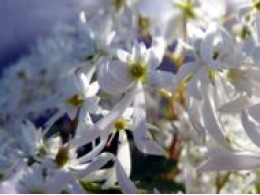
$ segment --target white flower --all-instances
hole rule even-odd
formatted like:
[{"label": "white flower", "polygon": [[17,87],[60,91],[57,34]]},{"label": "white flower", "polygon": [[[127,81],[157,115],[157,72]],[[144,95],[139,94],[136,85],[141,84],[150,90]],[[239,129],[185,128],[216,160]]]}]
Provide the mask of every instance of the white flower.
[{"label": "white flower", "polygon": [[[123,112],[132,102],[134,110],[133,117],[134,125],[133,123],[134,134],[135,140],[138,148],[143,152],[148,153],[154,149],[153,153],[159,153],[158,148],[151,146],[155,144],[151,140],[151,136],[146,129],[145,97],[145,86],[149,87],[149,80],[158,77],[163,77],[165,74],[161,71],[157,71],[156,69],[160,64],[162,57],[164,49],[164,42],[161,38],[157,38],[154,42],[154,47],[147,49],[143,43],[139,43],[135,42],[133,49],[131,54],[123,50],[118,50],[117,55],[120,61],[108,61],[104,64],[101,64],[100,71],[99,69],[98,79],[102,89],[111,94],[116,95],[120,94],[124,92],[125,94],[125,99],[130,99],[122,105],[117,104],[111,112],[113,116],[115,111],[118,113]],[[117,114],[117,117],[113,118],[110,122],[121,116]],[[121,110],[117,110],[120,108]]]},{"label": "white flower", "polygon": [[73,183],[74,183],[74,179],[73,176],[68,173],[61,171],[56,171],[48,170],[49,167],[45,165],[36,165],[31,169],[29,168],[23,175],[20,181],[16,184],[16,188],[18,193],[31,193],[35,194],[42,193],[53,193],[55,194],[60,193],[67,188],[68,184]]},{"label": "white flower", "polygon": [[[98,82],[92,82],[91,84],[91,79],[93,75],[94,71],[94,66],[88,73],[80,72],[76,74],[75,83],[73,83],[73,86],[77,85],[76,86],[76,87],[69,88],[65,88],[65,93],[71,94],[69,96],[69,98],[67,94],[63,95],[66,99],[65,105],[67,105],[65,109],[65,112],[69,115],[71,119],[74,119],[79,108],[80,115],[79,113],[79,120],[84,119],[89,113],[94,114],[94,113],[98,114],[100,111],[100,109],[98,105],[99,101],[99,97],[96,96],[99,90],[99,86]],[[60,105],[64,105],[64,102],[63,104]]]}]

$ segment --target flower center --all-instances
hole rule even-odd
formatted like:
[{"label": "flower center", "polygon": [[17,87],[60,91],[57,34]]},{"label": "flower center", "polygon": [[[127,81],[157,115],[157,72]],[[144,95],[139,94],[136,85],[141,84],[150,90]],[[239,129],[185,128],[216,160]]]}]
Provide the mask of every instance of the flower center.
[{"label": "flower center", "polygon": [[31,194],[46,194],[46,192],[44,190],[40,189],[33,189],[35,190],[31,190],[30,193]]},{"label": "flower center", "polygon": [[126,129],[127,125],[126,121],[123,119],[118,119],[117,121],[116,119],[114,126],[117,131],[123,130]]},{"label": "flower center", "polygon": [[251,36],[251,32],[252,33],[249,27],[244,25],[241,30],[240,32],[240,36],[243,40]]},{"label": "flower center", "polygon": [[195,6],[191,1],[187,0],[182,2],[178,2],[174,5],[178,8],[181,9],[185,17],[189,18],[187,19],[192,19],[196,17],[195,11],[194,10]]},{"label": "flower center", "polygon": [[234,83],[237,82],[239,82],[243,77],[243,72],[238,70],[230,69],[232,70],[228,70],[227,75],[228,80]]},{"label": "flower center", "polygon": [[46,156],[46,151],[44,145],[40,146],[38,149],[38,153],[36,154],[40,157],[42,157]]},{"label": "flower center", "polygon": [[258,11],[260,11],[260,0],[254,0],[254,3],[253,1],[255,9]]},{"label": "flower center", "polygon": [[148,29],[150,25],[150,21],[148,17],[140,16],[139,15],[138,19],[137,23],[138,21],[138,26],[141,31],[144,31]]},{"label": "flower center", "polygon": [[220,52],[217,50],[215,51],[214,51],[212,56],[213,60],[217,60],[220,56]]},{"label": "flower center", "polygon": [[116,11],[117,12],[121,10],[124,5],[124,0],[112,0],[112,3]]},{"label": "flower center", "polygon": [[145,65],[141,63],[137,63],[139,62],[135,63],[132,63],[130,66],[130,75],[132,78],[133,79],[139,81],[144,82],[146,81],[147,73],[147,69]]},{"label": "flower center", "polygon": [[65,147],[61,147],[58,152],[56,156],[55,161],[57,165],[59,168],[64,167],[64,165],[68,162],[69,158],[68,149]]},{"label": "flower center", "polygon": [[84,97],[78,94],[77,94],[75,95],[74,95],[66,100],[67,104],[71,105],[75,107],[79,107],[84,103],[85,99],[83,98]]}]

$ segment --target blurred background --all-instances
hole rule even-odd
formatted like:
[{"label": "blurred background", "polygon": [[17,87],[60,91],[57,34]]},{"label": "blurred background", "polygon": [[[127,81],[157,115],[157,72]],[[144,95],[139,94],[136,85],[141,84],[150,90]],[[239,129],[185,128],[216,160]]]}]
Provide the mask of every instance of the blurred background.
[{"label": "blurred background", "polygon": [[17,61],[18,58],[23,55],[28,53],[30,48],[35,44],[36,40],[40,37],[44,38],[49,36],[54,26],[60,23],[68,23],[72,25],[75,24],[78,18],[78,14],[80,10],[84,9],[84,4],[85,0],[37,0],[1,0],[0,3],[0,70],[4,67]]}]

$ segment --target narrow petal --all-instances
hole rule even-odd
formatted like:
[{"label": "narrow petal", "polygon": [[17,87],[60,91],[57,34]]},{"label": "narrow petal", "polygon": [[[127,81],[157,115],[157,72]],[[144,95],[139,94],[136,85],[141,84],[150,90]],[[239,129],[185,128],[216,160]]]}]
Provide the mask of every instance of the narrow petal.
[{"label": "narrow petal", "polygon": [[90,67],[88,71],[86,72],[88,73],[78,72],[77,71],[78,82],[78,86],[79,90],[85,89],[84,91],[86,90],[89,85],[90,82],[96,69],[95,66],[91,66],[93,67]]},{"label": "narrow petal", "polygon": [[260,42],[260,16],[259,12],[256,12],[255,16],[256,18],[255,17],[256,27],[256,31],[257,35],[258,43]]},{"label": "narrow petal", "polygon": [[85,96],[86,97],[91,97],[96,95],[100,88],[99,83],[96,81],[92,83],[88,86]]},{"label": "narrow petal", "polygon": [[114,159],[114,155],[110,153],[103,153],[101,154],[97,157],[93,159],[93,161],[89,164],[85,170],[81,170],[79,174],[83,177],[88,175],[90,173],[100,169],[109,162],[109,161]]},{"label": "narrow petal", "polygon": [[121,131],[123,132],[119,132],[119,144],[118,148],[117,157],[118,160],[121,164],[122,165],[125,172],[128,177],[130,177],[131,169],[131,158],[129,142],[127,139],[127,136],[125,131]]},{"label": "narrow petal", "polygon": [[239,154],[227,153],[223,153],[223,155],[218,155],[218,157],[214,157],[207,162],[205,164],[198,168],[198,172],[213,171],[233,170],[237,170],[250,169],[258,168],[260,165],[260,157],[259,155],[249,154]]},{"label": "narrow petal", "polygon": [[196,65],[193,63],[187,63],[183,65],[182,65],[180,69],[178,71],[176,75],[175,81],[177,86],[180,82],[181,82],[188,76],[190,75],[188,74],[194,73],[194,72],[196,69]]},{"label": "narrow petal", "polygon": [[107,139],[103,139],[99,144],[88,153],[85,155],[79,158],[78,159],[79,163],[82,163],[87,162],[96,157],[104,148],[107,141]]},{"label": "narrow petal", "polygon": [[196,79],[192,79],[188,84],[187,91],[188,95],[197,99],[200,100],[202,99],[202,96],[199,89],[199,84],[197,79],[195,78]]},{"label": "narrow petal", "polygon": [[116,172],[117,180],[120,186],[123,193],[126,194],[138,194],[138,190],[127,176],[120,162],[117,160],[115,163],[116,168]]},{"label": "narrow petal", "polygon": [[165,51],[166,44],[164,38],[159,36],[160,37],[154,37],[152,44],[152,46],[149,50],[149,63],[150,67],[154,69],[158,67],[161,63],[163,59]]},{"label": "narrow petal", "polygon": [[229,145],[226,140],[222,132],[223,127],[221,125],[217,119],[214,113],[216,111],[214,111],[209,99],[210,98],[206,96],[204,99],[203,105],[202,107],[202,111],[204,122],[205,128],[211,137],[222,146],[229,148]]},{"label": "narrow petal", "polygon": [[189,98],[187,102],[187,107],[190,121],[193,126],[193,127],[203,138],[205,134],[205,129],[202,124],[201,121],[201,114],[199,113],[198,100],[191,98]]},{"label": "narrow petal", "polygon": [[260,147],[260,127],[255,125],[252,121],[249,120],[248,115],[246,111],[243,111],[241,115],[241,119],[243,127],[244,127],[245,131],[250,139],[251,139],[252,142],[259,147]]},{"label": "narrow petal", "polygon": [[256,104],[254,105],[249,108],[248,109],[248,113],[253,119],[259,123],[260,123],[260,104]]},{"label": "narrow petal", "polygon": [[94,141],[99,137],[104,134],[104,131],[103,131],[97,127],[95,126],[89,129],[86,129],[86,131],[81,131],[81,133],[80,135],[75,137],[75,138],[71,140],[70,145],[71,143],[71,147],[76,147],[74,148],[79,147],[85,145]]},{"label": "narrow petal", "polygon": [[134,140],[136,145],[139,150],[144,153],[158,155],[165,155],[165,153],[161,147],[154,141],[152,139],[149,133],[148,132],[146,125],[146,121],[145,102],[145,97],[143,88],[142,84],[138,84],[137,88],[137,92],[135,96],[134,103],[134,111],[133,115],[134,121],[133,127],[134,125],[134,132],[133,130]]},{"label": "narrow petal", "polygon": [[232,113],[238,113],[242,111],[249,103],[248,97],[244,96],[243,94],[242,96],[240,96],[228,102],[221,106],[218,110],[219,112]]}]

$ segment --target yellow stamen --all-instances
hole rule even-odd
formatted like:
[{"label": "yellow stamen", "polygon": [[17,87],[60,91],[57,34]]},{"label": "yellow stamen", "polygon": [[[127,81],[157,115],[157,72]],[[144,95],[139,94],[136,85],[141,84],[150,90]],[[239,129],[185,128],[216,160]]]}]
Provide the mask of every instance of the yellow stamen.
[{"label": "yellow stamen", "polygon": [[126,121],[123,119],[118,119],[117,121],[116,119],[114,126],[117,131],[124,130],[126,129],[127,125]]},{"label": "yellow stamen", "polygon": [[69,104],[75,107],[80,107],[84,102],[85,101],[83,97],[77,94],[75,95],[74,95],[68,99],[67,98],[67,102],[66,100],[67,104]]},{"label": "yellow stamen", "polygon": [[68,161],[69,160],[69,156],[68,149],[65,147],[61,147],[58,152],[56,156],[55,161],[57,165],[59,168],[64,167],[64,166]]},{"label": "yellow stamen", "polygon": [[141,63],[135,62],[136,63],[132,63],[130,66],[130,76],[131,76],[133,80],[142,81],[140,82],[145,82],[147,78],[147,69],[145,65]]}]

